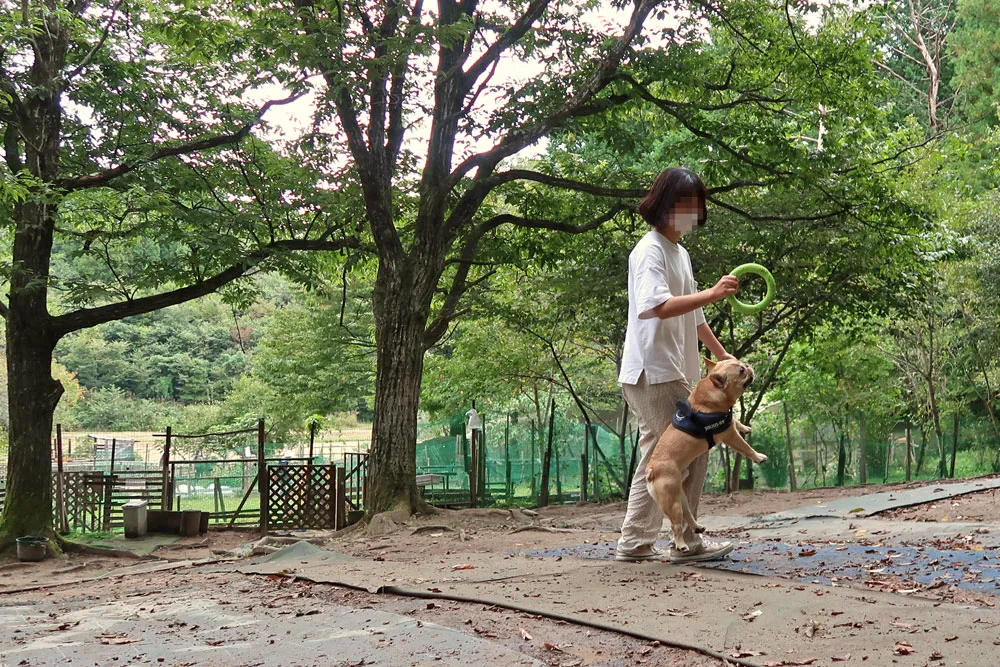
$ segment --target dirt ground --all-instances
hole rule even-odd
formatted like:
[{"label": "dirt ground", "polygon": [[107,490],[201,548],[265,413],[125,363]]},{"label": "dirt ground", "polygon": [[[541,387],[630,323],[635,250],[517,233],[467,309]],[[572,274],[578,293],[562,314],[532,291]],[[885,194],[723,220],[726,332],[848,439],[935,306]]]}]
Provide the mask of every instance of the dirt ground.
[{"label": "dirt ground", "polygon": [[938,522],[960,521],[965,522],[990,522],[1000,520],[1000,508],[997,490],[991,490],[948,499],[939,502],[883,512],[879,517],[887,519]]},{"label": "dirt ground", "polygon": [[[224,605],[234,605],[270,617],[305,616],[320,613],[318,602],[397,613],[492,641],[550,665],[566,667],[585,666],[662,665],[669,667],[719,665],[714,659],[653,644],[616,633],[582,627],[496,607],[456,602],[431,602],[291,580],[286,577],[211,573],[197,564],[229,555],[259,536],[243,531],[212,531],[207,537],[189,538],[160,549],[145,560],[73,552],[38,564],[20,564],[9,554],[0,556],[0,610],[45,600],[67,609],[88,604],[88,600],[139,598],[151,609],[188,596],[200,596]],[[367,528],[348,529],[326,544],[331,548],[360,558],[417,563],[432,558],[461,564],[463,554],[484,553],[503,555],[526,550],[584,544],[605,544],[615,539],[625,509],[622,503],[599,505],[560,506],[535,510],[446,510],[398,524],[386,519]],[[851,495],[916,486],[900,484],[811,490],[798,493],[759,491],[703,498],[700,514],[758,516]],[[995,491],[985,491],[921,506],[888,511],[877,518],[920,521],[1000,521]],[[49,624],[25,627],[19,641],[58,632],[57,616]],[[151,619],[158,637],[184,639],[195,628],[159,626]],[[162,569],[131,575],[136,567]],[[6,664],[0,646],[0,666]],[[146,660],[136,655],[135,664]]]},{"label": "dirt ground", "polygon": [[[60,630],[68,630],[60,618],[72,611],[100,601],[141,599],[140,615],[149,612],[143,627],[165,644],[203,642],[216,646],[256,639],[249,631],[226,634],[227,628],[205,628],[158,618],[156,611],[180,600],[225,604],[264,618],[301,617],[313,625],[322,624],[321,615],[327,604],[337,604],[361,610],[374,609],[404,615],[489,640],[556,667],[622,667],[626,665],[662,665],[666,667],[703,667],[720,664],[712,659],[614,633],[582,627],[537,616],[484,605],[445,601],[437,603],[390,595],[379,595],[327,585],[291,580],[284,576],[250,576],[213,573],[187,567],[173,570],[7,594],[0,587],[0,607],[14,607],[42,601],[55,607],[43,623],[31,624],[15,635],[14,646],[58,637]],[[121,559],[97,559],[81,555],[69,555],[62,559],[33,567],[30,579],[17,579],[23,568],[0,569],[0,579],[6,586],[27,584],[40,579],[52,584],[53,576],[72,568],[74,573],[120,570],[135,563]],[[154,660],[137,650],[132,656],[110,658],[105,664],[164,664],[164,659]],[[51,660],[18,662],[21,666],[64,663],[77,660],[55,658]],[[314,664],[358,667],[365,662],[349,663],[318,659]],[[194,660],[175,665],[230,665],[212,660]],[[264,650],[281,638],[256,637]],[[234,535],[212,534],[213,542],[229,542]],[[107,641],[131,641],[134,637],[112,636]],[[4,647],[0,645],[0,665],[5,665]]]}]

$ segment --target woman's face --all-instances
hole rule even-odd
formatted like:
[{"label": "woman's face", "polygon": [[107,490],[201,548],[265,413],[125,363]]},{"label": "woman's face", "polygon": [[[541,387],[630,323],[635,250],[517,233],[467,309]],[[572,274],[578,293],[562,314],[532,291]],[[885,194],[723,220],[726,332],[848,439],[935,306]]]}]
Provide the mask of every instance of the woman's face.
[{"label": "woman's face", "polygon": [[674,229],[681,234],[686,234],[691,231],[697,226],[700,212],[700,203],[697,197],[688,197],[677,200],[669,216],[668,224]]}]

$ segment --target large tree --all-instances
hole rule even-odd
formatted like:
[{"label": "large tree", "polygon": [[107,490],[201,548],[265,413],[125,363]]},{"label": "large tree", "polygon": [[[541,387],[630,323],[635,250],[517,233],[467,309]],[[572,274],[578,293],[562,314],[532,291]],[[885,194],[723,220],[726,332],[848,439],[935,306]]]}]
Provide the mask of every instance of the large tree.
[{"label": "large tree", "polygon": [[[175,11],[150,2],[27,1],[2,3],[0,18],[0,131],[3,137],[4,165],[0,172],[0,216],[4,221],[4,270],[10,293],[0,310],[5,319],[10,429],[9,470],[0,540],[27,534],[51,534],[50,443],[53,414],[64,388],[52,375],[53,348],[67,334],[128,316],[145,313],[205,295],[296,249],[342,249],[353,242],[338,231],[341,208],[330,203],[331,193],[313,193],[296,180],[302,173],[247,137],[274,102],[253,104],[243,101],[256,88],[274,79],[240,48],[241,24],[193,2]],[[53,244],[61,243],[74,255],[92,257],[103,269],[88,275],[52,275]]]},{"label": "large tree", "polygon": [[[260,37],[317,81],[314,131],[307,136],[311,162],[327,180],[360,191],[378,267],[373,293],[377,366],[376,399],[368,500],[371,510],[414,509],[420,505],[414,483],[414,444],[424,355],[464,311],[463,294],[490,277],[492,261],[519,254],[527,262],[547,230],[566,233],[590,232],[630,210],[657,171],[674,163],[700,164],[717,205],[754,222],[776,221],[804,243],[817,233],[824,241],[813,247],[846,252],[862,249],[871,234],[895,235],[890,226],[907,215],[884,192],[888,174],[905,151],[905,143],[874,141],[870,124],[880,116],[873,98],[879,83],[873,72],[872,13],[841,7],[824,9],[821,29],[810,29],[801,14],[787,2],[659,2],[647,0],[596,6],[550,0],[512,0],[481,6],[473,0],[441,2],[432,12],[421,2],[345,3],[299,0],[293,16],[272,14],[262,21]],[[565,159],[533,164],[511,158],[549,136],[572,148],[573,133],[603,124],[617,128],[609,161],[585,163],[565,151]],[[787,270],[827,284],[827,300],[797,303],[769,319],[770,328],[791,325],[844,301],[835,285],[855,275],[839,257],[827,267],[789,266]],[[677,127],[676,141],[647,147],[645,159],[625,166],[614,160],[626,143],[638,154],[656,126]],[[787,203],[780,214],[765,210],[771,192]],[[889,219],[881,233],[872,229],[878,217]],[[707,158],[690,148],[697,144],[711,150]],[[651,19],[656,29],[642,31]]]}]

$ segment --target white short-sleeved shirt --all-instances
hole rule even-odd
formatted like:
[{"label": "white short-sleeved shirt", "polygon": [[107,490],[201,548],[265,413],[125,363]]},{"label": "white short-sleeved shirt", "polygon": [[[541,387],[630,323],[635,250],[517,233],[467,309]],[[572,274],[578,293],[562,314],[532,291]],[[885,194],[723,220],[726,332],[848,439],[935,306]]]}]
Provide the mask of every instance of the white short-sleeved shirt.
[{"label": "white short-sleeved shirt", "polygon": [[629,256],[628,293],[629,303],[627,328],[619,380],[620,384],[637,384],[644,370],[649,384],[657,384],[683,379],[697,381],[700,376],[697,327],[706,321],[701,307],[683,315],[660,319],[651,311],[672,297],[694,294],[697,290],[689,254],[683,247],[670,241],[658,231],[651,230],[636,245]]}]

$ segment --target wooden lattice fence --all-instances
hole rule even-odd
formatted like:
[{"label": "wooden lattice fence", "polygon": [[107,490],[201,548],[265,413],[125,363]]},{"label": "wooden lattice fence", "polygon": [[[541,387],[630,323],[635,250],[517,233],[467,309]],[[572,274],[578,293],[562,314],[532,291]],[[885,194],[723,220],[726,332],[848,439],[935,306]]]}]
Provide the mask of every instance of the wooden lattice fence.
[{"label": "wooden lattice fence", "polygon": [[[64,472],[62,480],[66,525],[70,530],[77,530],[85,532],[96,532],[106,529],[105,517],[110,513],[110,507],[106,507],[105,499],[109,492],[110,483],[105,478],[105,474],[100,471],[80,471],[78,472]],[[59,525],[59,517],[56,515],[56,525]],[[59,508],[53,508],[57,513]]]},{"label": "wooden lattice fence", "polygon": [[264,516],[265,528],[341,528],[346,525],[345,472],[343,468],[335,465],[268,465],[267,470],[266,512]]}]

